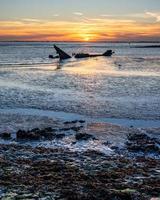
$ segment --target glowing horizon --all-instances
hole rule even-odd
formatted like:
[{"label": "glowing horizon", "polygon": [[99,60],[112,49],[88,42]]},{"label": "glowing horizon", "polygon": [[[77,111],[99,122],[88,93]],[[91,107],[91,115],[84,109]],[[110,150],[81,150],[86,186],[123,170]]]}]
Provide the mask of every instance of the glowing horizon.
[{"label": "glowing horizon", "polygon": [[[58,5],[58,1],[54,0],[52,1],[53,5],[57,8],[59,6],[59,11],[53,8],[54,12],[52,14],[48,14],[47,10],[51,5],[51,0],[46,0],[47,3],[45,5],[43,0],[38,0],[46,6],[44,10],[47,14],[42,16],[38,13],[36,17],[32,9],[30,11],[28,15],[20,13],[23,11],[20,5],[20,0],[14,0],[18,3],[15,5],[11,3],[13,7],[12,13],[5,14],[4,11],[9,5],[7,4],[8,0],[0,0],[1,5],[0,12],[3,6],[5,6],[0,15],[0,41],[70,41],[90,42],[113,41],[156,41],[160,40],[160,8],[157,10],[160,3],[156,3],[156,0],[147,0],[145,1],[149,3],[148,7],[153,4],[157,9],[151,10],[147,9],[146,4],[143,3],[141,6],[141,10],[136,10],[139,8],[130,9],[128,13],[126,10],[126,5],[121,13],[115,12],[110,14],[112,10],[116,9],[121,4],[116,5],[112,4],[112,9],[110,4],[110,9],[109,11],[107,0],[100,0],[98,1],[104,4],[99,9],[99,13],[96,12],[96,1],[92,0],[93,4],[89,10],[87,14],[82,11],[84,11],[81,7],[84,3],[79,3],[75,5],[75,1],[70,0],[72,6],[73,4],[73,8],[69,10],[71,12],[69,14],[67,8],[61,8],[62,4]],[[37,0],[34,0],[35,4],[39,8],[39,12],[43,10],[42,5],[37,3]],[[108,10],[104,14],[103,8],[105,5]],[[126,0],[119,0],[124,3],[130,1]],[[86,0],[86,2],[91,2],[90,0]],[[21,0],[21,2],[25,2],[25,0]],[[64,3],[64,0],[60,0],[62,2]],[[136,7],[136,1],[134,5]],[[128,10],[130,5],[128,4]],[[144,2],[144,0],[140,1]]]}]

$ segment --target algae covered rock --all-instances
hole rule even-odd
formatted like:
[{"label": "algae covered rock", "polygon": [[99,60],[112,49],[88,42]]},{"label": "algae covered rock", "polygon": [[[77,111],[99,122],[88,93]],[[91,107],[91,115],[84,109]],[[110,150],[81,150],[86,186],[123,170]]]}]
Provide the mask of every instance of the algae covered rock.
[{"label": "algae covered rock", "polygon": [[76,140],[87,140],[91,139],[95,140],[95,137],[93,135],[85,133],[77,133],[75,136]]},{"label": "algae covered rock", "polygon": [[5,140],[10,140],[11,138],[11,133],[5,132],[4,132],[0,134],[0,137]]}]

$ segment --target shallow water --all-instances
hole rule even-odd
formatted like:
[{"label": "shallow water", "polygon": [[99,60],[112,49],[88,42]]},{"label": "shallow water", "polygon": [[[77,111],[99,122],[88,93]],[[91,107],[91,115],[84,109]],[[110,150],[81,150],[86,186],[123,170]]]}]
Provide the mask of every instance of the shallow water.
[{"label": "shallow water", "polygon": [[110,43],[106,44],[74,43],[68,43],[58,44],[68,52],[87,52],[91,53],[96,52],[101,53],[108,49],[112,49],[117,53],[111,58],[92,58],[79,60],[73,59],[59,63],[58,60],[49,60],[47,55],[55,53],[51,43],[0,43],[0,105],[0,109],[9,108],[15,109],[22,108],[28,109],[32,108],[36,109],[54,111],[61,111],[67,113],[73,113],[100,119],[104,118],[146,120],[160,120],[160,53],[159,49],[140,49],[130,48],[128,44],[119,43],[115,44]]},{"label": "shallow water", "polygon": [[[160,120],[141,120],[131,119],[107,118],[103,118],[91,117],[83,115],[72,113],[60,112],[47,110],[35,109],[16,108],[14,109],[0,109],[0,113],[6,115],[13,115],[13,118],[18,115],[25,117],[26,116],[30,116],[30,117],[34,116],[35,118],[40,117],[45,117],[49,119],[55,120],[66,121],[73,121],[78,119],[80,120],[84,120],[88,123],[92,123],[96,122],[103,123],[109,123],[125,127],[144,128],[159,128],[160,126]],[[2,117],[1,119],[1,124],[2,122]],[[12,127],[14,126],[12,123]]]}]

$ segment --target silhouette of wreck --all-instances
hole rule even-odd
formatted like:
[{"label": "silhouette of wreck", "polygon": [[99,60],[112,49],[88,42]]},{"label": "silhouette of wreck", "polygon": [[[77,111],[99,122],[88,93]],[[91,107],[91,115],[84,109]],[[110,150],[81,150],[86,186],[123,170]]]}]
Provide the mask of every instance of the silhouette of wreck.
[{"label": "silhouette of wreck", "polygon": [[[105,53],[101,54],[94,54],[82,53],[74,54],[74,57],[78,59],[82,58],[97,57],[103,56],[108,57],[112,56],[114,52],[111,50],[107,50]],[[61,49],[55,45],[54,46],[54,47],[58,55],[57,56],[49,55],[49,58],[54,59],[59,58],[60,60],[64,60],[72,58],[72,57],[65,52]]]}]

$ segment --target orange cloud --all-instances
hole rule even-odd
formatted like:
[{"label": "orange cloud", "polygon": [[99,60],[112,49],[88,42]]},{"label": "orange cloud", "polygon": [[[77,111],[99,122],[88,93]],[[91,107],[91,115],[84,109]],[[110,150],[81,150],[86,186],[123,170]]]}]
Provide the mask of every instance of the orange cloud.
[{"label": "orange cloud", "polygon": [[157,22],[137,22],[133,20],[119,19],[112,19],[98,18],[92,19],[83,17],[80,21],[46,21],[34,19],[24,19],[17,21],[0,21],[0,40],[2,41],[6,40],[31,41],[37,41],[41,40],[48,41],[108,41],[121,40],[125,41],[130,40],[147,40],[156,39],[154,40],[160,39],[159,32],[160,34],[160,24]]}]

